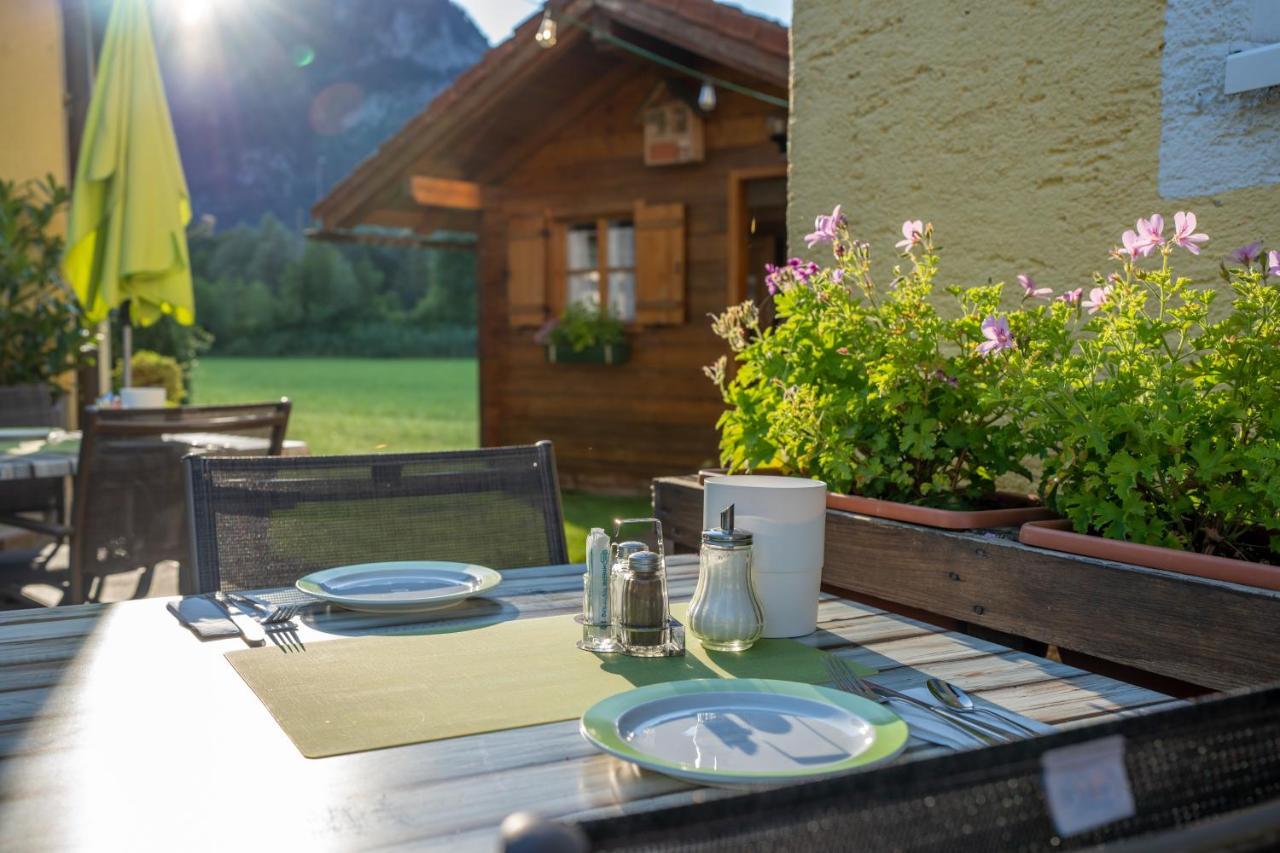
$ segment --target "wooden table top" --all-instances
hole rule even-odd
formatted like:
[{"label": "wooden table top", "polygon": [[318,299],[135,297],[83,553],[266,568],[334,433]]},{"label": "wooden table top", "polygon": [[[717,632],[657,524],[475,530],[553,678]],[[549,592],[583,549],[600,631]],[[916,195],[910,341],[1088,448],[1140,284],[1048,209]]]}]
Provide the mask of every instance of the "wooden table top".
[{"label": "wooden table top", "polygon": [[[238,638],[201,642],[165,611],[166,598],[0,613],[0,849],[215,849],[233,844],[294,850],[409,849],[494,850],[498,823],[512,811],[532,810],[550,818],[583,818],[692,802],[728,792],[684,784],[599,753],[580,737],[575,720],[316,760],[304,759],[222,655],[243,646]],[[1143,712],[1175,702],[1161,694],[825,594],[820,607],[818,633],[804,640],[881,670],[875,680],[903,690],[933,675],[947,678],[999,705],[1048,723],[1071,727],[1119,714]],[[508,570],[494,598],[518,606],[521,619],[574,612],[581,606],[581,565]],[[305,644],[361,633],[393,633],[398,629],[378,617],[335,611],[310,614],[299,632]],[[670,585],[673,601],[691,597],[697,568],[692,558],[670,558]],[[900,761],[937,752],[925,747],[908,751]]]},{"label": "wooden table top", "polygon": [[[0,481],[6,481],[74,476],[78,465],[78,452],[36,451],[28,453],[13,454],[0,451]],[[270,444],[269,439],[251,436],[215,433],[176,433],[164,438],[192,445],[235,454],[265,453]],[[282,450],[284,456],[307,455],[309,451],[306,442],[298,440],[285,440]],[[79,432],[71,432],[65,435],[66,440],[79,441]]]}]

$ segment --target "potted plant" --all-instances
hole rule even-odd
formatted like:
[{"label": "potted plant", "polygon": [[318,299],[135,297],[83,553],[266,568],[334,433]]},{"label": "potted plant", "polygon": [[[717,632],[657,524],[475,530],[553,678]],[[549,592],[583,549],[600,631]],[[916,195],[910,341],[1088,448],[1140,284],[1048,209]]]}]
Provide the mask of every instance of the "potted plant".
[{"label": "potted plant", "polygon": [[545,348],[547,361],[551,363],[588,363],[614,365],[625,363],[630,358],[623,323],[603,309],[595,309],[579,303],[568,305],[561,318],[549,320],[535,335],[535,340]]},{"label": "potted plant", "polygon": [[33,402],[49,409],[39,416],[40,423],[65,423],[63,392],[58,380],[87,362],[90,337],[74,294],[62,282],[57,271],[65,243],[52,226],[69,195],[50,178],[20,186],[14,182],[0,180],[0,410],[30,410]]},{"label": "potted plant", "polygon": [[[1211,311],[1217,293],[1175,273],[1171,264],[1178,249],[1198,254],[1206,235],[1197,233],[1194,213],[1177,212],[1172,235],[1166,236],[1161,215],[1139,221],[1114,252],[1120,271],[1098,277],[1077,312],[1053,318],[1062,324],[1044,345],[1055,350],[1051,359],[1034,340],[1007,358],[1010,382],[1021,389],[1017,415],[1027,432],[1048,448],[1040,490],[1046,504],[1067,520],[1023,526],[1019,537],[1026,544],[1280,590],[1280,252],[1265,253],[1258,243],[1236,250],[1220,270],[1235,296],[1226,311]],[[1076,342],[1067,354],[1054,342],[1065,334]]]},{"label": "potted plant", "polygon": [[998,493],[996,481],[1007,474],[1031,475],[1023,460],[1036,450],[1035,442],[1009,417],[1011,406],[1000,355],[1068,306],[1049,302],[1035,287],[1021,310],[996,317],[1004,285],[946,288],[955,300],[955,311],[944,315],[932,301],[939,260],[932,227],[917,220],[904,223],[901,258],[887,287],[873,281],[869,244],[851,238],[838,207],[831,216],[821,216],[808,244],[830,243],[835,263],[827,268],[795,258],[782,268],[768,267],[766,282],[775,304],[777,325],[762,328],[756,306],[748,301],[713,319],[713,329],[733,350],[737,369],[730,375],[726,357],[705,369],[729,406],[719,420],[722,460],[730,472],[770,467],[824,480],[830,488],[829,506],[905,521],[955,529],[1002,526],[1051,515],[1045,508],[1029,504],[1028,497]]}]

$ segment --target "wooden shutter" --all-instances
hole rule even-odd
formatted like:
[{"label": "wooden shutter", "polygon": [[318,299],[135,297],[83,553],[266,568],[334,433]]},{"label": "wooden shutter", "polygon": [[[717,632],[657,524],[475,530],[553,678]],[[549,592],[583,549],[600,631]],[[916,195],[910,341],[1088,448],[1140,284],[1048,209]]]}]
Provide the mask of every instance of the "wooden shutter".
[{"label": "wooden shutter", "polygon": [[634,212],[636,264],[636,322],[643,325],[680,324],[685,322],[685,217],[683,204],[649,205],[642,201],[636,203]]},{"label": "wooden shutter", "polygon": [[547,237],[546,224],[543,217],[515,217],[508,222],[507,293],[510,324],[516,327],[539,327],[547,318]]}]

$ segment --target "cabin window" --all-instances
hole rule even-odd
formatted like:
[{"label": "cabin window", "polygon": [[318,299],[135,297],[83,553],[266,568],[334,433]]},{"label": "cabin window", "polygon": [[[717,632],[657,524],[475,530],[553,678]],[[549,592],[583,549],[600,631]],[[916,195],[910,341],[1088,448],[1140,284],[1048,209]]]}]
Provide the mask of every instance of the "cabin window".
[{"label": "cabin window", "polygon": [[578,303],[597,310],[606,305],[610,314],[625,322],[634,322],[636,308],[635,231],[632,219],[616,218],[601,218],[596,220],[572,223],[565,226],[565,304]]}]

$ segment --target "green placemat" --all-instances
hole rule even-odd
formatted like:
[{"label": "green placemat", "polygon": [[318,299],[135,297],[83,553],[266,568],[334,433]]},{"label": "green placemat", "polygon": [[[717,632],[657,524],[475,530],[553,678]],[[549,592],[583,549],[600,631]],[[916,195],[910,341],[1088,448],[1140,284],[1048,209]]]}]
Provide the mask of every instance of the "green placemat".
[{"label": "green placemat", "polygon": [[0,440],[0,452],[9,455],[29,455],[39,453],[55,453],[69,455],[77,455],[79,451],[80,439],[66,439],[52,442],[38,439],[16,440],[7,440]]},{"label": "green placemat", "polygon": [[[305,756],[317,758],[578,718],[585,710],[599,700],[634,687],[661,682],[714,677],[770,678],[815,683],[829,681],[823,662],[826,653],[793,640],[762,640],[744,653],[707,652],[695,638],[689,637],[687,655],[674,658],[642,659],[582,652],[574,646],[582,631],[569,615],[509,621],[464,631],[403,636],[374,636],[309,643],[304,653],[284,654],[272,645],[228,653],[226,657]],[[673,608],[681,619],[685,607]],[[859,667],[862,675],[875,671]]]}]

